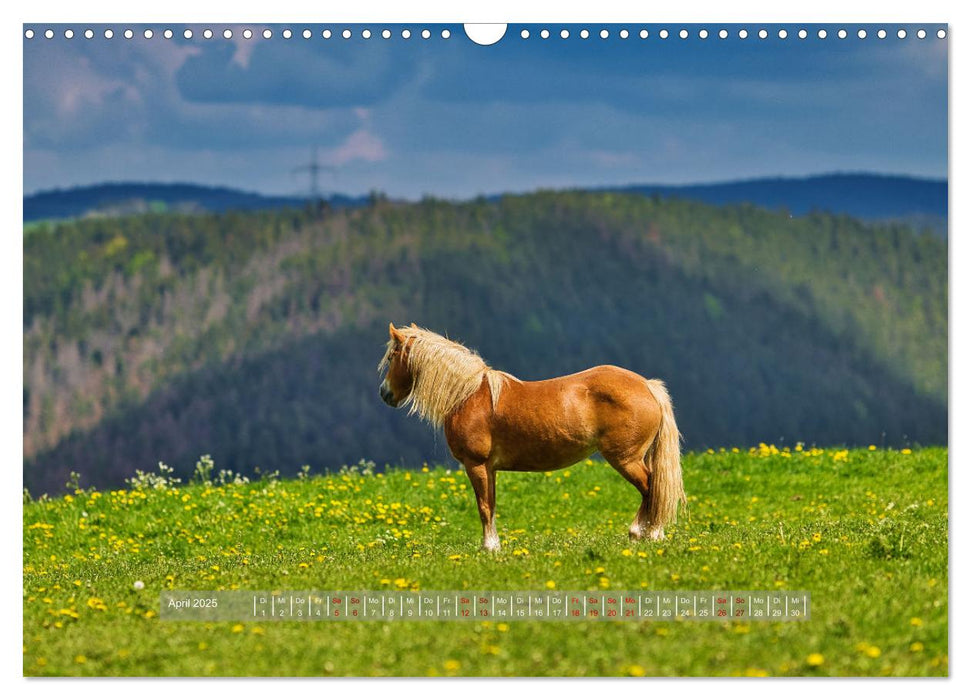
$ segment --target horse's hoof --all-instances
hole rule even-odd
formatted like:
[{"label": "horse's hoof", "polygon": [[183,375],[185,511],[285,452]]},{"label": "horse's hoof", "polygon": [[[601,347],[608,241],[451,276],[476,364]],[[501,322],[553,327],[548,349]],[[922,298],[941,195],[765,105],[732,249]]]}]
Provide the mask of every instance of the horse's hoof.
[{"label": "horse's hoof", "polygon": [[657,528],[649,531],[648,535],[649,539],[657,541],[664,539],[664,528]]},{"label": "horse's hoof", "polygon": [[488,540],[483,542],[481,548],[483,551],[494,552],[498,552],[500,549],[500,544],[498,540]]}]

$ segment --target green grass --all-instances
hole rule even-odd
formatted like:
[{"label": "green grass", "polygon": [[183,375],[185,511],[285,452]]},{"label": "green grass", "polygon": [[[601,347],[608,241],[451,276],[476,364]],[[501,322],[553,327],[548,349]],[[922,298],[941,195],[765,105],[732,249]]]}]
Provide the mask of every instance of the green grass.
[{"label": "green grass", "polygon": [[[461,470],[393,471],[379,475],[343,474],[292,481],[101,492],[90,491],[24,504],[24,674],[31,675],[892,675],[947,676],[948,499],[946,449],[781,451],[766,446],[759,450],[685,455],[684,469],[691,510],[661,543],[628,543],[626,532],[639,500],[634,490],[608,466],[593,461],[551,474],[499,474],[498,525],[503,548],[498,555],[479,552],[480,530],[471,490]],[[802,622],[488,622],[200,623],[159,621],[158,602],[161,589],[528,589],[568,590],[786,589],[812,592],[811,620]]]}]

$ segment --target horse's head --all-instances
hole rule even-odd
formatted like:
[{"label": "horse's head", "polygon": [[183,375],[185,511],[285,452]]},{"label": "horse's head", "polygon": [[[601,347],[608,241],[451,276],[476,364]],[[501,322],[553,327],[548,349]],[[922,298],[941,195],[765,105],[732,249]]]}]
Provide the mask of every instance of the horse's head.
[{"label": "horse's head", "polygon": [[389,406],[398,407],[407,399],[413,389],[414,379],[408,360],[410,340],[390,323],[389,328],[390,339],[387,350],[379,368],[387,368],[387,373],[379,388],[379,395]]}]

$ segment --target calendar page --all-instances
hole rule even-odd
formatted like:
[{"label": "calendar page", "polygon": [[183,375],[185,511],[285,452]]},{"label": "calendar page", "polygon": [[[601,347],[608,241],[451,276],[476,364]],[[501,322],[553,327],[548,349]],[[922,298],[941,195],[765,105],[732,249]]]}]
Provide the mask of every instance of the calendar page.
[{"label": "calendar page", "polygon": [[328,23],[23,23],[23,676],[135,677],[735,677],[948,677],[948,242],[948,25],[944,23]]}]

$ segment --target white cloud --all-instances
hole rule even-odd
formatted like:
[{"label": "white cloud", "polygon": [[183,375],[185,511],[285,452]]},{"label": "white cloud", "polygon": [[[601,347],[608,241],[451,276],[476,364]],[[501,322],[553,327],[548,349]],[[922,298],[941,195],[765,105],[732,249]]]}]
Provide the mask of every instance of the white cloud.
[{"label": "white cloud", "polygon": [[351,134],[341,145],[324,153],[324,161],[336,166],[342,166],[355,161],[375,162],[382,161],[388,158],[389,154],[384,142],[374,134],[364,129],[359,129]]}]

